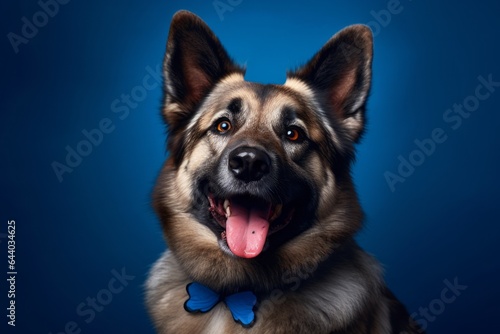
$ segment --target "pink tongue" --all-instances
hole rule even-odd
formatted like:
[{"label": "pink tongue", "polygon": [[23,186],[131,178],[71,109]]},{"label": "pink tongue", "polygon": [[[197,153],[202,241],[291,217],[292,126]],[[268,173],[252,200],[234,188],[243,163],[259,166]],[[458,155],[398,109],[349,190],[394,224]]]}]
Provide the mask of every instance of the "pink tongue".
[{"label": "pink tongue", "polygon": [[245,258],[252,258],[257,256],[261,253],[265,243],[269,227],[269,223],[266,219],[269,213],[269,208],[250,208],[231,202],[231,216],[227,218],[226,225],[226,232],[227,242],[230,249],[237,256]]}]

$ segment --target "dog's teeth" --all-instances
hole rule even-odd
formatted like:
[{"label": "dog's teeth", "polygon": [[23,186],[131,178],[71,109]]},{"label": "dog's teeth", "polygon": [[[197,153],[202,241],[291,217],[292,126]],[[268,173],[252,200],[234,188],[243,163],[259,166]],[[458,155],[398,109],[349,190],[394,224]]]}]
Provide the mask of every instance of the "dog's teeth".
[{"label": "dog's teeth", "polygon": [[230,204],[229,200],[226,199],[223,204],[224,210],[225,208],[226,218],[227,218],[231,216],[231,213]]},{"label": "dog's teeth", "polygon": [[272,221],[276,219],[281,213],[282,209],[283,206],[281,204],[277,204],[279,205],[276,205],[274,212],[270,220]]}]

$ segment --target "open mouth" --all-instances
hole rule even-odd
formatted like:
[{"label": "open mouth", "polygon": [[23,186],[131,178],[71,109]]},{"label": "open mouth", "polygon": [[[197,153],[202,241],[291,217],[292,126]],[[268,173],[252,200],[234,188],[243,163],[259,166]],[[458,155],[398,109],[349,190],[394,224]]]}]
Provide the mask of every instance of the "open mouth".
[{"label": "open mouth", "polygon": [[223,230],[220,235],[221,239],[226,241],[229,248],[234,255],[244,258],[252,258],[257,256],[263,251],[267,238],[271,235],[281,230],[289,224],[292,219],[294,211],[293,207],[286,208],[281,204],[273,204],[261,199],[249,196],[232,196],[229,198],[217,198],[212,194],[208,194],[209,206],[209,211],[215,220]]}]

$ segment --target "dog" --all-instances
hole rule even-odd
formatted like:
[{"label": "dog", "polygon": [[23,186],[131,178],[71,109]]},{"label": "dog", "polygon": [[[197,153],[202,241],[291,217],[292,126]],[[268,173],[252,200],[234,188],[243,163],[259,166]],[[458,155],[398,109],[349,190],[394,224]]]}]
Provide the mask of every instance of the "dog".
[{"label": "dog", "polygon": [[219,40],[200,18],[188,11],[180,11],[172,18],[164,63],[164,98],[161,113],[168,129],[167,146],[169,153],[153,191],[153,206],[161,222],[168,249],[154,265],[146,283],[146,303],[158,333],[407,333],[423,333],[402,305],[385,285],[380,264],[359,247],[353,238],[362,225],[363,216],[350,173],[355,147],[364,132],[366,103],[370,90],[373,41],[370,29],[363,25],[350,26],[335,34],[306,65],[288,73],[284,85],[251,83],[244,80],[245,70],[231,59]]}]

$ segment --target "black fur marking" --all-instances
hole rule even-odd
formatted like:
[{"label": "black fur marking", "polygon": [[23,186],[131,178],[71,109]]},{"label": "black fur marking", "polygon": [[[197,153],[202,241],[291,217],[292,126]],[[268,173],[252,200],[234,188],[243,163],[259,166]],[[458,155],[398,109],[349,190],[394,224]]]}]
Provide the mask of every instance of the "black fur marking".
[{"label": "black fur marking", "polygon": [[227,108],[232,114],[236,114],[240,112],[242,108],[242,102],[241,98],[233,98]]}]

